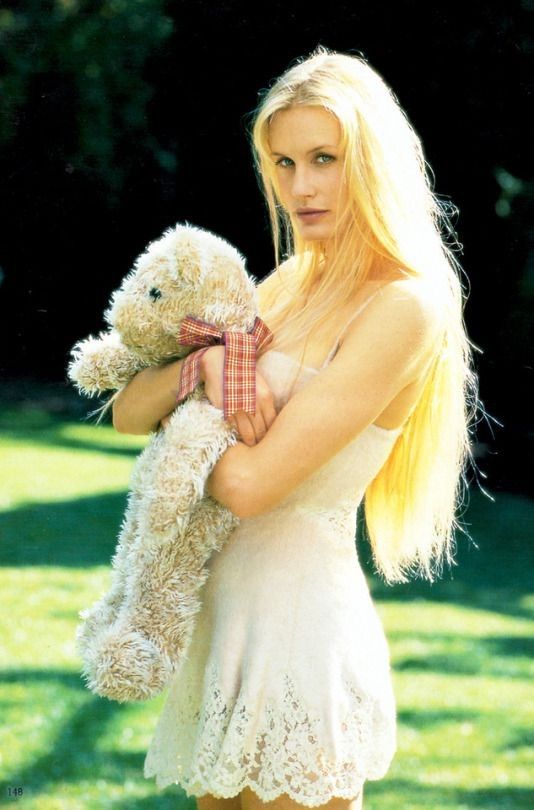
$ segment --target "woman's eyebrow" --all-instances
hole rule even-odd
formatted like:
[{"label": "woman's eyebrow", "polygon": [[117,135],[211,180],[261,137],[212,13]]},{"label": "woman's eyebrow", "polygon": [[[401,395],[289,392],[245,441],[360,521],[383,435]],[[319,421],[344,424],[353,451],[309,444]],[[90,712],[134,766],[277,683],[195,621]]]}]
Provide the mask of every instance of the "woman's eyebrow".
[{"label": "woman's eyebrow", "polygon": [[[318,151],[322,149],[335,149],[336,147],[332,145],[323,145],[312,148],[305,154],[310,154],[316,151]],[[283,153],[276,152],[272,151],[270,155],[277,155],[281,156]]]}]

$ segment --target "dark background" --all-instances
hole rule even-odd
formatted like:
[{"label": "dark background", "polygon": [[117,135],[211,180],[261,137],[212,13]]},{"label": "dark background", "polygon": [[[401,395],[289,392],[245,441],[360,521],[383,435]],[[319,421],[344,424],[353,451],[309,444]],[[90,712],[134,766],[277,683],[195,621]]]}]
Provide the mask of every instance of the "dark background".
[{"label": "dark background", "polygon": [[532,51],[533,0],[482,3],[348,2],[268,4],[125,0],[27,2],[0,7],[1,178],[0,305],[0,367],[6,392],[54,382],[67,388],[65,372],[70,347],[76,340],[100,329],[109,296],[147,244],[180,220],[218,232],[247,255],[249,271],[259,279],[272,268],[274,259],[266,213],[256,181],[245,126],[262,90],[293,61],[321,44],[336,50],[363,54],[391,86],[419,134],[435,176],[435,191],[460,209],[455,225],[463,251],[459,256],[471,286],[464,317],[471,340],[482,352],[475,352],[481,399],[491,418],[478,424],[477,459],[488,489],[528,492],[527,479],[520,466],[532,445],[532,307],[534,300],[531,152],[529,65]]}]

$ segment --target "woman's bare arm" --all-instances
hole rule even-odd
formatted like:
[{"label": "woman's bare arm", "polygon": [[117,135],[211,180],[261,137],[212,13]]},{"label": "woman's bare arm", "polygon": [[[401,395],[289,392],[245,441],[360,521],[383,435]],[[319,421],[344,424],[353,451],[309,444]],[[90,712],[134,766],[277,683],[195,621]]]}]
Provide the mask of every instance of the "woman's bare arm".
[{"label": "woman's bare arm", "polygon": [[[117,397],[113,405],[113,425],[120,432],[134,434],[147,434],[157,429],[161,422],[165,428],[167,419],[177,406],[176,400],[183,361],[179,360],[160,367],[151,367],[139,372]],[[273,397],[268,385],[258,370],[256,376],[256,412],[252,415],[239,410],[227,420],[236,427],[239,435],[246,444],[252,445],[262,439],[276,417]],[[209,347],[201,356],[199,365],[200,377],[205,387],[205,394],[213,405],[223,410],[223,374],[225,347],[221,345]]]},{"label": "woman's bare arm", "polygon": [[358,319],[349,328],[341,346],[332,362],[289,400],[262,441],[250,448],[241,443],[229,448],[215,466],[207,481],[207,492],[241,518],[252,517],[274,507],[372,423],[403,388],[418,378],[439,334],[439,306],[425,295],[409,289],[403,282],[392,282],[380,297],[373,300]]},{"label": "woman's bare arm", "polygon": [[[183,360],[178,360],[163,366],[147,368],[137,374],[133,379],[119,394],[113,404],[113,425],[118,432],[139,435],[144,435],[156,430],[162,421],[171,414],[176,406],[176,401]],[[246,444],[253,444],[261,439],[276,417],[272,395],[263,377],[257,372],[256,396],[257,400],[257,411],[255,415],[249,415],[242,411],[238,412],[229,421],[237,427],[239,434]],[[200,363],[200,376],[205,385],[205,394],[214,406],[223,409],[222,391],[222,371],[224,359],[224,346],[212,346],[202,355]],[[257,291],[262,312],[267,298],[277,288],[278,276],[274,271],[257,286]],[[290,260],[286,260],[280,267],[286,266]]]},{"label": "woman's bare arm", "polygon": [[150,367],[140,371],[118,395],[113,404],[113,424],[116,430],[122,433],[141,435],[147,434],[157,429],[161,420],[175,409],[183,360],[177,360],[165,365]]}]

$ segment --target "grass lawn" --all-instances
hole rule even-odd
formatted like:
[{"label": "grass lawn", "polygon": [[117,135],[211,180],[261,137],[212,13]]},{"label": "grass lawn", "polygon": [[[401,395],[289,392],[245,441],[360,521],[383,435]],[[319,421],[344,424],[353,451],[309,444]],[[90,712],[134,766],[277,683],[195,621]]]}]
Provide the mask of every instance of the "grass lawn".
[{"label": "grass lawn", "polygon": [[[146,439],[117,435],[108,424],[98,427],[38,407],[10,409],[9,402],[0,414],[0,437],[1,642],[0,806],[16,805],[33,810],[104,808],[195,808],[195,801],[176,785],[160,792],[142,776],[143,759],[164,696],[144,704],[121,705],[92,696],[83,686],[73,643],[78,611],[92,603],[108,585],[110,559],[123,510],[130,469]],[[360,556],[390,642],[398,711],[398,752],[385,779],[365,784],[365,810],[438,810],[442,808],[532,808],[534,803],[529,735],[533,723],[532,664],[528,656],[533,631],[531,590],[533,509],[527,498],[494,492],[494,503],[475,489],[463,518],[478,549],[461,534],[458,538],[458,565],[445,572],[442,581],[387,587],[372,571],[369,548],[359,539]]]}]

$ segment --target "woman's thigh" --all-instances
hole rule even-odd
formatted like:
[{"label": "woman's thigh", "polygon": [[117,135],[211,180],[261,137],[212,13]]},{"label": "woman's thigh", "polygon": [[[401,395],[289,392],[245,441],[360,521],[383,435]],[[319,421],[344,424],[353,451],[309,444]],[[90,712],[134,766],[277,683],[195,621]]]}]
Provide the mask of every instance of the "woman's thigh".
[{"label": "woman's thigh", "polygon": [[[304,806],[291,799],[285,794],[269,802],[263,802],[250,788],[245,787],[241,793],[241,806],[242,810],[303,810]],[[354,799],[333,798],[328,802],[319,806],[317,810],[363,810],[363,786],[359,795]]]},{"label": "woman's thigh", "polygon": [[207,793],[205,796],[200,797],[196,797],[197,810],[241,810],[241,805],[240,794],[230,798],[219,798]]}]

